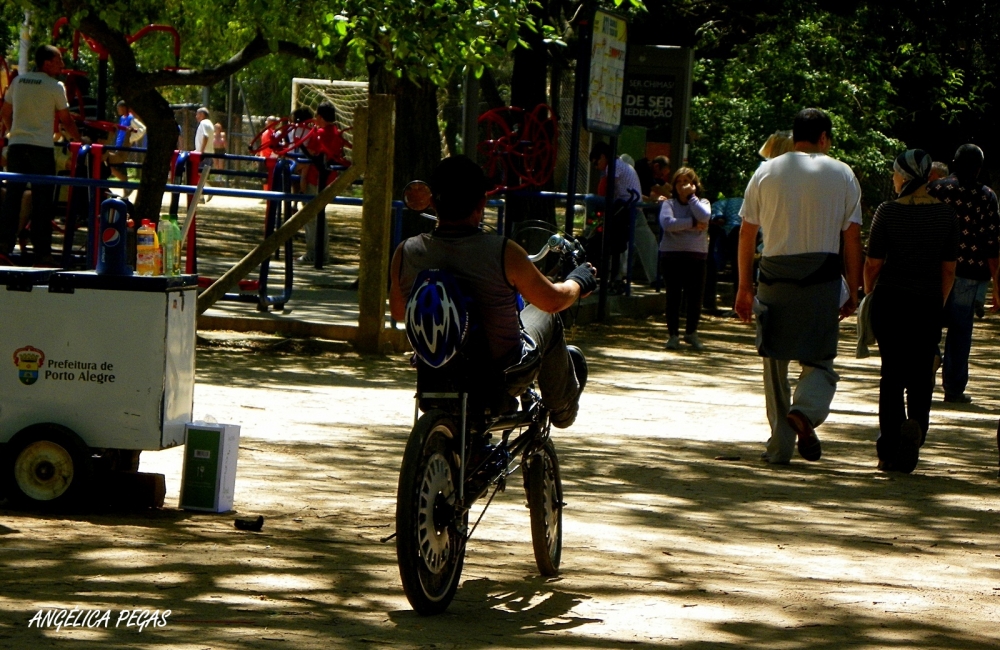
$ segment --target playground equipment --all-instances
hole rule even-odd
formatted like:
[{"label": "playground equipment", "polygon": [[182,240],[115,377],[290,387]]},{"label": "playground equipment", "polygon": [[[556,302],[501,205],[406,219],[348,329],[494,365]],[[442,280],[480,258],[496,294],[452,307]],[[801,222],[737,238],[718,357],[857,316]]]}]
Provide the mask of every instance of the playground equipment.
[{"label": "playground equipment", "polygon": [[558,128],[555,114],[549,105],[541,104],[530,111],[517,107],[502,107],[488,111],[480,116],[478,121],[484,136],[476,149],[485,160],[484,170],[497,186],[492,193],[540,187],[550,180],[554,171],[557,153]]},{"label": "playground equipment", "polygon": [[5,95],[10,83],[13,78],[5,58],[0,55],[0,101],[2,101]]},{"label": "playground equipment", "polygon": [[[87,76],[85,72],[78,70],[65,70],[67,76],[66,89],[71,105],[75,102],[78,110],[73,117],[79,122],[90,128],[111,132],[119,127],[113,122],[105,121],[107,100],[108,64],[109,53],[102,45],[79,30],[74,30],[72,38],[72,53],[74,62],[78,63],[80,59],[80,46],[81,40],[98,58],[98,69],[96,105],[94,119],[88,119],[85,101],[85,93],[80,81]],[[125,39],[131,45],[152,34],[165,33],[172,35],[173,45],[174,66],[165,67],[164,70],[181,70],[180,62],[181,42],[179,33],[174,27],[167,25],[152,24],[145,26]],[[52,39],[56,41],[69,22],[68,17],[61,17],[55,22],[52,32]],[[59,48],[64,54],[67,48]]]}]

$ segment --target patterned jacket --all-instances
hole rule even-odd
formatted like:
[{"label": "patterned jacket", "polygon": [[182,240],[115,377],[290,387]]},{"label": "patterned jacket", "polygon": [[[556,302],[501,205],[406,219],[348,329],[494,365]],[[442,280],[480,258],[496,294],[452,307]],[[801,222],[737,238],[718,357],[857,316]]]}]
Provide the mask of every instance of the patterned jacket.
[{"label": "patterned jacket", "polygon": [[952,207],[957,215],[959,228],[959,243],[956,270],[957,277],[974,280],[986,281],[991,278],[988,260],[1000,257],[1000,212],[997,195],[988,186],[977,184],[964,187],[955,175],[930,183],[927,190],[934,197]]}]

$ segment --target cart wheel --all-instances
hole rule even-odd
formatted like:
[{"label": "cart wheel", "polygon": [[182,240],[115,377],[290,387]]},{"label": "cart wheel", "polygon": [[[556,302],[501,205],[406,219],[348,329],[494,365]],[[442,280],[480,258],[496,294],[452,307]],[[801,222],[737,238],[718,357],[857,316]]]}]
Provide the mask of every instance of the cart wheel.
[{"label": "cart wheel", "polygon": [[8,446],[8,459],[6,476],[8,483],[8,495],[14,500],[23,504],[45,508],[56,508],[73,504],[85,493],[92,477],[92,468],[89,449],[73,431],[56,424],[33,425],[14,436]]}]

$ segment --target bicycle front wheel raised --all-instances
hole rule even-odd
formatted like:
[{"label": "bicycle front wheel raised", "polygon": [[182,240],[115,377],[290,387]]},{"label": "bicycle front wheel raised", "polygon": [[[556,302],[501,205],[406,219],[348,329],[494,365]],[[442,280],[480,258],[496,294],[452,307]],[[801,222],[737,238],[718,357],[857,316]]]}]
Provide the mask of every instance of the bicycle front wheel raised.
[{"label": "bicycle front wheel raised", "polygon": [[459,452],[459,430],[452,417],[441,411],[431,411],[420,417],[410,435],[403,457],[397,493],[396,520],[397,559],[404,591],[413,609],[423,615],[439,614],[448,607],[456,592],[464,560],[467,513],[460,514],[457,506],[460,457]]},{"label": "bicycle front wheel raised", "polygon": [[536,563],[541,574],[545,576],[553,576],[558,574],[561,557],[562,535],[562,488],[557,456],[551,438],[544,443],[541,449],[530,455],[527,461],[524,477],[530,515],[532,542]]}]

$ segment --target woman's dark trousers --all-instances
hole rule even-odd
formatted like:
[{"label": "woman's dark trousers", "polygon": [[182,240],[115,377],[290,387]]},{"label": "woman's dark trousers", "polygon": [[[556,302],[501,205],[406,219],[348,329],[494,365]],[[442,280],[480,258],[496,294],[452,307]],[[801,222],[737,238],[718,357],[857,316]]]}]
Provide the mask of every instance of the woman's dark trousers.
[{"label": "woman's dark trousers", "polygon": [[[915,419],[920,426],[922,434],[926,438],[934,383],[933,372],[933,360],[941,337],[942,323],[942,304],[940,296],[922,295],[889,287],[876,287],[871,310],[871,320],[881,356],[881,373],[879,403],[879,419],[880,435],[878,446],[880,453],[893,453],[899,447],[900,427],[906,419]],[[888,457],[881,460],[892,460]]]},{"label": "woman's dark trousers", "polygon": [[679,336],[679,321],[682,299],[686,299],[686,315],[685,334],[696,333],[700,319],[706,271],[706,258],[686,253],[669,253],[661,253],[661,267],[666,285],[666,314],[669,336]]}]

